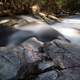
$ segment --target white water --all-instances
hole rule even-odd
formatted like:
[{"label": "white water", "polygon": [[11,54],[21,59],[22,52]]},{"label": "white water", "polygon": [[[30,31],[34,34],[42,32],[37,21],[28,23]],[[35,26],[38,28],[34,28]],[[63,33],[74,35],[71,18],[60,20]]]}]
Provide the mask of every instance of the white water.
[{"label": "white water", "polygon": [[67,38],[70,40],[71,40],[72,43],[80,45],[80,29],[79,31],[80,27],[80,16],[71,16],[73,17],[66,18],[65,17],[61,23],[58,23],[51,26],[52,27],[59,31],[61,33]]},{"label": "white water", "polygon": [[[80,16],[79,15],[77,16],[76,14],[75,16],[71,16],[67,18],[64,18],[61,23],[57,23],[52,25],[48,25],[51,27],[55,29],[61,33],[68,39],[73,43],[76,44],[80,45],[80,29],[79,31],[80,27]],[[41,23],[41,21],[28,16],[20,16],[23,18],[29,21],[35,21],[39,23],[39,27],[40,26],[42,25],[44,28],[43,23],[42,21]],[[33,28],[34,28],[34,27],[32,24]],[[45,25],[45,24],[44,23],[44,25]],[[38,26],[38,25],[37,24],[37,26]]]},{"label": "white water", "polygon": [[[61,23],[56,23],[52,25],[47,25],[55,29],[61,33],[68,39],[73,43],[76,44],[80,45],[80,15],[74,15],[76,16],[71,16],[63,19]],[[38,24],[36,25],[38,26],[40,26],[45,27],[46,25],[46,24],[37,19],[33,18],[34,17],[27,16],[21,15],[23,16],[17,16],[20,17],[31,22],[34,21],[40,23]],[[35,25],[31,24],[33,25],[31,25],[34,29],[35,31],[34,25],[35,27]],[[9,19],[5,20],[2,22],[2,23],[8,20]],[[21,25],[17,25],[15,27],[19,26]],[[24,29],[23,26],[22,28]],[[0,20],[0,22],[1,22],[1,21]],[[32,28],[31,27],[31,29],[32,29]],[[37,28],[36,27],[36,29],[37,29]]]}]

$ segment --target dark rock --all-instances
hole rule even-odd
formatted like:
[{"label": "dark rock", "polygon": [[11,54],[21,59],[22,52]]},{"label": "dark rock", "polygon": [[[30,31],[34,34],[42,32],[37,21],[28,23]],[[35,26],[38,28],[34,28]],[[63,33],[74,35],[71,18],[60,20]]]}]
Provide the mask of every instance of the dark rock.
[{"label": "dark rock", "polygon": [[57,72],[55,71],[48,71],[50,72],[43,73],[40,75],[39,75],[37,79],[34,80],[56,80],[58,76]]}]

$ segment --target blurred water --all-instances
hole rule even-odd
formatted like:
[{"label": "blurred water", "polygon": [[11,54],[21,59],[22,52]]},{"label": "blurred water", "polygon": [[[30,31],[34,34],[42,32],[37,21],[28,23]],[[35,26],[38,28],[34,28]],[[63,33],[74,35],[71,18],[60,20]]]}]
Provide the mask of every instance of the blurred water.
[{"label": "blurred water", "polygon": [[50,26],[53,28],[54,28],[64,35],[64,36],[70,40],[71,40],[72,43],[80,45],[80,16],[72,16],[70,17],[62,19],[64,20],[60,23],[58,23]]},{"label": "blurred water", "polygon": [[[80,45],[80,16],[70,16],[72,17],[64,18],[61,23],[57,23],[52,25],[48,25],[51,27],[55,29],[61,33],[67,38],[70,40],[71,40],[71,42],[75,44]],[[0,72],[0,77],[3,76],[1,77],[5,80],[6,78],[10,78],[16,75],[16,73],[17,69],[20,69],[15,67],[18,67],[16,66],[15,65],[17,64],[20,63],[16,60],[18,59],[13,60],[15,59],[11,58],[12,62],[14,61],[14,62],[18,62],[13,66],[14,65],[12,65],[9,63],[7,62],[6,64],[5,60],[1,60],[0,63],[2,66],[3,64],[3,67],[1,71]],[[45,76],[47,80],[48,78],[49,76],[51,80],[52,79],[55,79],[57,76],[56,72],[52,71],[54,72],[48,72],[50,73],[40,75],[39,77],[41,77],[40,80],[42,79],[43,80],[44,79],[45,80]],[[40,24],[36,26],[41,26],[44,27],[46,24],[40,21],[41,20],[33,19],[35,18],[28,16],[23,16],[25,15],[21,16],[23,18],[29,21],[35,21],[39,23]],[[31,39],[31,42],[30,39],[28,43],[27,41],[27,45],[31,45],[29,44],[31,43],[32,46],[28,46],[30,47],[34,46],[33,47],[35,46],[36,48],[35,49],[36,52],[37,47],[36,46],[38,46],[39,48],[40,44],[34,40],[33,39],[33,43]],[[35,60],[34,58],[35,58],[37,57],[35,56],[36,57],[32,58],[30,57],[34,56],[32,54],[36,55],[36,53],[34,52],[35,53],[31,52],[33,53],[29,52],[28,53],[30,54],[27,54],[27,59],[28,57],[29,61],[33,61],[33,58]],[[5,20],[4,18],[4,21],[0,20],[1,22],[0,23],[3,23],[8,21],[8,19]],[[34,27],[35,25],[32,24],[31,26],[35,29]],[[15,26],[19,26],[21,25],[17,25]],[[7,54],[6,54],[7,56],[9,55]],[[24,44],[26,45],[25,42]],[[41,66],[43,67],[42,64]],[[10,53],[9,54],[10,56]],[[48,74],[48,77],[47,76]]]},{"label": "blurred water", "polygon": [[[57,23],[50,25],[49,26],[55,29],[61,33],[73,43],[76,44],[80,45],[80,15],[76,15],[72,16],[66,18],[62,18],[64,19],[60,22],[62,23]],[[23,15],[21,16],[20,17],[25,19],[29,21],[35,21],[39,23],[39,26],[45,27],[43,26],[46,24],[37,19],[32,18],[34,17],[26,16]],[[33,26],[33,25],[32,24],[32,26]],[[38,26],[38,25],[37,24],[37,26]]]},{"label": "blurred water", "polygon": [[[64,36],[70,40],[71,40],[72,43],[80,45],[80,15],[75,15],[73,16],[67,17],[62,19],[61,23],[57,23],[50,25],[49,26],[55,29],[64,35]],[[31,26],[32,26],[35,31],[34,25],[35,26],[40,26],[44,27],[47,25],[45,23],[40,21],[40,20],[30,16],[22,15],[17,17],[22,18],[30,22],[34,21],[35,22],[30,25]],[[8,21],[10,19],[8,18],[6,19],[0,20],[0,23],[3,23]],[[21,26],[19,24],[14,26],[17,28],[17,26]],[[40,23],[38,24],[34,23],[36,22]],[[24,31],[24,27],[22,27],[23,29]],[[27,26],[26,28],[28,28]],[[28,24],[28,26],[29,26],[29,25]],[[30,30],[30,27],[29,28]],[[36,28],[37,30],[37,27]],[[31,29],[32,29],[32,28],[31,27]]]}]

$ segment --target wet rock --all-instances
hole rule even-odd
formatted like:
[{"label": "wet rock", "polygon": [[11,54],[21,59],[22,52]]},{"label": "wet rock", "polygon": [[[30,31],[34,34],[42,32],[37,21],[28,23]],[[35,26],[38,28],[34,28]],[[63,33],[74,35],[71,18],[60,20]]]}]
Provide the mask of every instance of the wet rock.
[{"label": "wet rock", "polygon": [[61,71],[59,77],[58,76],[57,80],[79,80],[80,76],[80,53],[79,55],[80,51],[80,46],[73,44],[69,43],[71,44],[65,43],[63,43],[58,41],[57,43],[65,48],[65,49],[57,47],[56,45],[52,44],[52,45],[47,48],[49,49],[46,49],[47,54],[53,59],[54,65],[59,66],[63,69],[59,71]]},{"label": "wet rock", "polygon": [[32,40],[27,41],[21,45],[24,45],[22,46],[18,46],[10,50],[9,50],[5,47],[1,47],[0,50],[0,80],[5,80],[13,78],[16,76],[18,71],[23,64],[32,63],[37,62],[35,61],[40,61],[42,56],[44,57],[45,56],[43,53],[43,55],[40,53],[39,53],[37,48],[40,46],[40,43],[35,41],[36,40],[30,39]]},{"label": "wet rock", "polygon": [[38,76],[38,78],[34,80],[56,80],[58,76],[57,72],[55,71],[51,71],[44,73]]},{"label": "wet rock", "polygon": [[[22,64],[23,66],[27,65],[27,67],[25,67],[23,71],[22,71],[20,75],[24,75],[23,76],[27,74],[29,75],[27,76],[33,75],[34,76],[29,78],[31,78],[31,80],[35,78],[37,80],[73,80],[71,79],[75,80],[79,80],[80,76],[80,62],[79,64],[80,60],[80,56],[79,51],[80,53],[80,48],[79,48],[80,46],[78,46],[71,44],[59,41],[57,43],[65,48],[61,48],[57,46],[53,43],[47,47],[45,49],[45,53],[40,53],[38,50],[38,49],[41,45],[42,44],[32,39],[27,42],[27,40],[24,44],[23,42],[23,45],[25,49],[25,50],[21,47],[16,47],[16,48],[11,51],[13,52],[4,51],[7,49],[1,48],[0,49],[0,80],[4,80],[12,78],[16,76],[17,75],[17,71],[20,71]],[[38,69],[33,66],[35,65],[33,65],[30,67],[29,68],[28,63],[31,64],[35,64],[34,63],[37,62],[37,68],[38,66]],[[28,74],[28,72],[30,72],[26,70],[31,70],[31,72],[36,72],[37,69],[36,78],[35,75],[32,74],[34,73],[30,73]],[[41,57],[44,57],[47,56],[51,58],[53,60],[51,61],[52,60],[48,60],[46,59]],[[27,73],[23,74],[22,73],[24,73],[25,70],[26,72]],[[38,62],[36,61],[38,61],[40,62]],[[57,71],[59,72],[56,72]]]},{"label": "wet rock", "polygon": [[10,53],[10,55],[7,55],[7,52],[6,54],[2,53],[2,55],[0,51],[0,80],[6,80],[13,77],[14,76],[16,76],[17,72],[17,71],[19,68],[19,62],[17,58],[15,57],[17,56],[13,56],[15,55]]},{"label": "wet rock", "polygon": [[51,61],[42,61],[44,62],[40,62],[38,66],[39,69],[44,70],[52,66],[54,66],[54,63]]},{"label": "wet rock", "polygon": [[68,68],[63,70],[61,75],[59,76],[57,80],[79,80],[80,78],[80,67],[71,67],[73,68]]}]

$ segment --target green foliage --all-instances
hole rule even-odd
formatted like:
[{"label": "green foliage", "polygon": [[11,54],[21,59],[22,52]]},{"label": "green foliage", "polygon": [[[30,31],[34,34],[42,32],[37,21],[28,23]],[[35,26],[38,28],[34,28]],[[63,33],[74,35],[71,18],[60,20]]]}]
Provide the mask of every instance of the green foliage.
[{"label": "green foliage", "polygon": [[65,0],[64,7],[63,5],[64,9],[65,9],[71,12],[75,12],[76,10],[76,12],[80,10],[80,0]]},{"label": "green foliage", "polygon": [[12,13],[16,13],[27,12],[31,12],[30,9],[31,11],[31,6],[36,5],[36,4],[39,5],[40,9],[41,10],[45,12],[56,13],[61,13],[59,12],[64,11],[68,12],[66,11],[73,13],[71,12],[75,12],[79,11],[80,13],[80,0],[1,0],[0,3],[1,3],[0,6],[0,14],[3,14],[1,15],[8,13],[6,14]]},{"label": "green foliage", "polygon": [[48,2],[48,0],[40,0],[42,5],[46,5]]},{"label": "green foliage", "polygon": [[58,5],[62,5],[61,6],[64,4],[64,0],[56,0]]}]

